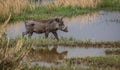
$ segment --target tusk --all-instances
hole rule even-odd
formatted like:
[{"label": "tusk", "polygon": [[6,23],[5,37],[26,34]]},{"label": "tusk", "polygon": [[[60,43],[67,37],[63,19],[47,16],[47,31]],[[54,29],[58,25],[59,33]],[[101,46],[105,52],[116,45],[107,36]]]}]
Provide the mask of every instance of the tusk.
[{"label": "tusk", "polygon": [[64,29],[65,29],[69,26],[65,26]]},{"label": "tusk", "polygon": [[67,27],[66,26],[62,28],[63,30]]}]

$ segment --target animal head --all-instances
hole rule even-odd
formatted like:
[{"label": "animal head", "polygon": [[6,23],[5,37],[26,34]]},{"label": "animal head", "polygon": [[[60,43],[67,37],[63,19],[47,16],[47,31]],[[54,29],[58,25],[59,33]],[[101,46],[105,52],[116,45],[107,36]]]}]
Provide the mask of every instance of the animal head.
[{"label": "animal head", "polygon": [[55,18],[56,23],[57,21],[57,26],[56,27],[60,30],[65,31],[63,32],[68,32],[68,30],[67,26],[65,26],[63,21],[63,17],[61,18]]}]

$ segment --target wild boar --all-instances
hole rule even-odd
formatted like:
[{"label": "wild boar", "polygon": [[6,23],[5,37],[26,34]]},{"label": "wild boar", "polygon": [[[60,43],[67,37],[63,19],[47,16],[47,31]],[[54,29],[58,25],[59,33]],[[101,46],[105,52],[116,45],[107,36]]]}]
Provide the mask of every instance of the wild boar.
[{"label": "wild boar", "polygon": [[68,32],[68,30],[67,26],[64,25],[63,18],[54,18],[54,19],[40,20],[30,20],[25,22],[26,31],[22,33],[23,37],[25,37],[23,36],[28,34],[29,37],[31,37],[33,33],[42,34],[40,33],[45,33],[45,38],[47,38],[50,32],[52,32],[56,39],[59,40],[57,32],[57,30],[62,30],[60,31]]}]

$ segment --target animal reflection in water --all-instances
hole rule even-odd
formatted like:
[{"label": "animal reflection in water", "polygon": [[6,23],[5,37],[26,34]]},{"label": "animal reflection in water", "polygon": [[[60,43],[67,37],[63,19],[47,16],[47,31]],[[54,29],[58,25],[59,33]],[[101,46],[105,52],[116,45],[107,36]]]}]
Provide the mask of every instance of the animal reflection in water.
[{"label": "animal reflection in water", "polygon": [[60,53],[57,52],[57,47],[53,47],[50,51],[48,48],[48,47],[44,49],[38,49],[40,50],[36,49],[32,49],[28,55],[27,57],[27,61],[28,60],[32,62],[39,61],[50,63],[53,62],[58,62],[64,60],[65,56],[67,55],[67,51],[64,51]]}]

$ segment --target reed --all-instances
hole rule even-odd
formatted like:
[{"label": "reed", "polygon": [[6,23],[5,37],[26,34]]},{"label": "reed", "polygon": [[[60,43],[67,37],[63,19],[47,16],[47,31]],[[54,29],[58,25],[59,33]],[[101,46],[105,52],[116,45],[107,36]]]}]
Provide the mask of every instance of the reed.
[{"label": "reed", "polygon": [[102,0],[56,0],[55,5],[58,6],[75,6],[73,7],[77,6],[83,8],[89,8],[87,7],[92,8],[98,7],[97,6],[97,4]]},{"label": "reed", "polygon": [[27,7],[30,7],[30,4],[28,0],[0,0],[0,16],[8,16],[10,14],[19,14],[23,12],[24,12]]},{"label": "reed", "polygon": [[25,43],[24,39],[19,39],[13,42],[12,40],[4,36],[6,29],[4,28],[8,25],[7,24],[9,21],[11,17],[11,15],[9,15],[8,19],[4,22],[2,26],[0,26],[0,70],[16,70],[21,69],[23,64],[22,63],[22,59],[28,54],[30,50],[30,46],[33,46],[30,44],[26,46],[28,47],[25,47]]}]

